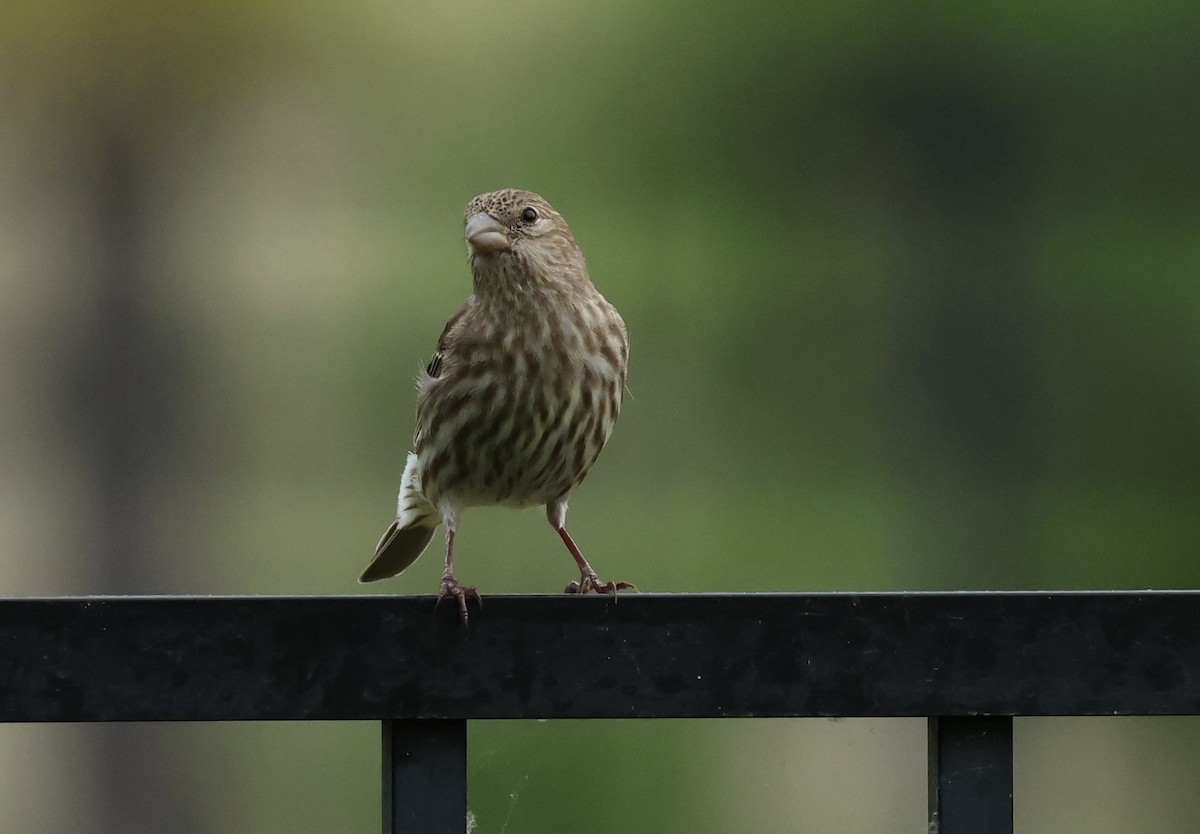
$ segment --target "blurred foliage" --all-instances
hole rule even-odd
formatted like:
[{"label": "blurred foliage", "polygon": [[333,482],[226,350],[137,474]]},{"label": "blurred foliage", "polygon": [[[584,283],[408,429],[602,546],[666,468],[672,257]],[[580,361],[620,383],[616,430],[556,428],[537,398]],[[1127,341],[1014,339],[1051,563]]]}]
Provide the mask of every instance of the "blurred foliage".
[{"label": "blurred foliage", "polygon": [[[386,522],[412,424],[412,379],[468,287],[460,211],[474,193],[511,185],[541,191],[571,220],[598,286],[624,313],[632,338],[631,394],[612,444],[573,503],[571,529],[600,572],[654,590],[1195,587],[1200,581],[1200,319],[1199,6],[1180,2],[754,4],[461,2],[152,4],[141,0],[15,0],[0,12],[0,437],[0,522],[5,592],[348,593]],[[921,830],[921,729],[909,722],[480,723],[472,728],[472,803],[479,831]],[[143,728],[203,831],[376,830],[376,734],[364,725]],[[1018,726],[1018,817],[1023,831],[1195,831],[1200,811],[1181,782],[1197,775],[1195,722],[1053,721]],[[570,576],[570,563],[538,513],[471,511],[460,532],[460,576],[488,593],[556,591]],[[100,830],[86,814],[94,772],[73,765],[74,803],[32,799],[90,739],[68,727],[6,729],[0,798],[32,830]],[[431,553],[399,581],[371,591],[421,593],[437,587],[438,557]],[[130,831],[149,795],[107,816],[112,830]],[[121,751],[100,741],[95,759],[121,769]]]}]

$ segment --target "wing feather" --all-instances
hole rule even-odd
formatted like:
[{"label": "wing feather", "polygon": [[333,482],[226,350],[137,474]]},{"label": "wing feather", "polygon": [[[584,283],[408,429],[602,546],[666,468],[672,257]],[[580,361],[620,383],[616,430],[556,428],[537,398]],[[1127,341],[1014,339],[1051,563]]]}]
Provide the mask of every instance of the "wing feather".
[{"label": "wing feather", "polygon": [[458,346],[461,342],[456,338],[475,306],[475,299],[472,295],[448,320],[438,340],[435,352],[423,372],[418,375],[417,390],[416,423],[414,433],[414,448],[419,449],[426,432],[433,420],[432,393],[445,378],[453,376],[455,370],[462,365]]}]

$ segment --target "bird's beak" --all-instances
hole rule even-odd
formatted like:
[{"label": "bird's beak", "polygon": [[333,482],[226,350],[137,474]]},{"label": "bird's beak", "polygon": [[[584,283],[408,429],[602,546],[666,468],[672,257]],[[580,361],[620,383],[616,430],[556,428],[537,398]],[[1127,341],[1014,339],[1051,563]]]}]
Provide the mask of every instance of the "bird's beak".
[{"label": "bird's beak", "polygon": [[476,255],[485,254],[490,254],[510,249],[510,245],[504,226],[487,213],[481,212],[474,215],[467,221],[464,234],[471,253]]}]

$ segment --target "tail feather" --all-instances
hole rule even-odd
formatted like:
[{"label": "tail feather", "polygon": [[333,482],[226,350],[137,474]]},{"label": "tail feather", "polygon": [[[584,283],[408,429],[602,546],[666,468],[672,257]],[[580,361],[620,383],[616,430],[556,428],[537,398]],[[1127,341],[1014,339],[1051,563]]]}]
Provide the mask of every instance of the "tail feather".
[{"label": "tail feather", "polygon": [[422,494],[416,455],[410,452],[402,478],[397,505],[397,518],[384,534],[377,545],[374,557],[359,579],[360,584],[396,576],[413,564],[427,547],[441,519]]},{"label": "tail feather", "polygon": [[398,522],[393,522],[379,542],[374,558],[359,578],[359,583],[366,583],[396,576],[412,565],[426,548],[431,540],[436,528],[427,526],[416,526],[401,528]]}]

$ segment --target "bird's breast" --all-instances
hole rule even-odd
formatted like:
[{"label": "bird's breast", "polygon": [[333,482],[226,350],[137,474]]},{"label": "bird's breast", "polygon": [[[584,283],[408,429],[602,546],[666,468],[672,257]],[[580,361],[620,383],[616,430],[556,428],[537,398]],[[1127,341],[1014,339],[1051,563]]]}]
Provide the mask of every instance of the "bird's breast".
[{"label": "bird's breast", "polygon": [[627,356],[623,328],[605,328],[598,313],[588,308],[571,315],[548,315],[516,327],[496,328],[489,346],[482,341],[475,343],[456,371],[436,380],[429,390],[428,425],[417,451],[427,496],[434,504],[447,496],[458,506],[501,504],[524,506],[549,502],[568,493],[582,480],[611,433],[619,409]]}]

